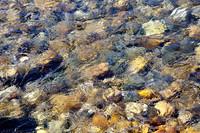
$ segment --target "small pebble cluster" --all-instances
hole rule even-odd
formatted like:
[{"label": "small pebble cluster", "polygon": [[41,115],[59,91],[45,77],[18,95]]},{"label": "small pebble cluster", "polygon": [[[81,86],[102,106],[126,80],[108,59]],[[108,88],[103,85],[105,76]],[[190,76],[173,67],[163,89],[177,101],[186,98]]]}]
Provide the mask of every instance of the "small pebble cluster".
[{"label": "small pebble cluster", "polygon": [[200,133],[200,127],[200,8],[200,0],[57,0],[53,1],[49,0],[0,0],[0,132],[13,132],[62,133]]}]

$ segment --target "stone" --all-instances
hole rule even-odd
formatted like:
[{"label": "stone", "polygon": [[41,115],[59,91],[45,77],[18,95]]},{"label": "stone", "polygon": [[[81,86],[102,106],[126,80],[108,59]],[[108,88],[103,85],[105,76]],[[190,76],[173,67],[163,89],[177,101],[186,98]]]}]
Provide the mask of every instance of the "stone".
[{"label": "stone", "polygon": [[96,126],[106,129],[108,128],[108,125],[109,123],[105,116],[104,116],[100,114],[97,113],[93,116],[92,121],[95,126]]},{"label": "stone", "polygon": [[196,39],[200,39],[200,30],[199,26],[191,25],[193,26],[191,26],[187,29],[189,29],[189,37],[192,37]]},{"label": "stone", "polygon": [[164,89],[166,90],[161,91],[162,96],[167,99],[173,96],[179,92],[180,92],[183,86],[182,82],[180,81],[176,81],[172,82],[170,86],[167,87],[169,88]]},{"label": "stone", "polygon": [[192,7],[192,10],[191,14],[195,16],[196,18],[200,18],[200,6],[199,5],[197,6]]},{"label": "stone", "polygon": [[20,95],[20,90],[15,86],[10,86],[12,87],[5,88],[5,89],[0,91],[0,101],[2,102],[9,99],[16,98],[17,98],[18,95]]},{"label": "stone", "polygon": [[191,120],[193,116],[193,114],[189,111],[185,110],[187,109],[181,108],[178,112],[179,114],[177,119],[182,123],[185,123],[191,121]]},{"label": "stone", "polygon": [[148,105],[140,103],[132,102],[128,102],[130,103],[126,103],[125,112],[126,110],[126,115],[128,120],[133,120],[135,114],[141,114],[146,111],[147,111],[148,107]]},{"label": "stone", "polygon": [[37,89],[31,92],[27,92],[23,97],[25,99],[29,102],[31,103],[29,104],[34,104],[38,103],[43,99],[45,99],[45,94],[43,90]]},{"label": "stone", "polygon": [[138,92],[141,98],[152,99],[150,98],[156,97],[155,93],[156,94],[152,89],[145,89],[143,90],[139,90]]},{"label": "stone", "polygon": [[129,56],[126,58],[130,59],[134,59],[140,56],[143,56],[145,54],[146,50],[144,47],[130,47],[132,48],[127,48],[125,51],[127,56]]},{"label": "stone", "polygon": [[142,70],[147,64],[148,63],[148,59],[143,58],[145,57],[140,56],[134,59],[135,60],[130,61],[129,70],[131,74],[135,74]]},{"label": "stone", "polygon": [[167,22],[164,20],[154,20],[156,21],[150,20],[149,22],[142,24],[142,27],[144,31],[146,36],[153,35],[159,34],[157,35],[164,33],[167,29]]},{"label": "stone", "polygon": [[49,125],[48,123],[50,133],[56,133],[54,132],[60,133],[64,132],[63,129],[64,124],[63,126],[64,122],[63,121],[55,120],[51,120],[53,121],[49,122]]},{"label": "stone", "polygon": [[151,119],[150,120],[150,124],[156,126],[163,125],[166,121],[164,118],[160,116],[157,116]]},{"label": "stone", "polygon": [[112,102],[116,103],[120,101],[122,98],[121,90],[120,92],[117,88],[111,89],[113,88],[110,88],[106,89],[103,93],[103,99],[108,102],[109,102],[113,103]]},{"label": "stone", "polygon": [[67,96],[62,94],[56,94],[52,96],[51,95],[50,102],[53,106],[53,112],[58,113],[63,113],[67,111],[76,111],[80,109],[82,105],[82,103],[79,97],[70,95]]},{"label": "stone", "polygon": [[182,133],[198,133],[200,131],[196,131],[193,127],[189,127],[184,130],[179,132]]},{"label": "stone", "polygon": [[187,20],[187,17],[189,12],[188,8],[184,7],[180,7],[182,6],[175,8],[172,12],[168,18],[168,19],[173,21],[176,22],[182,22]]},{"label": "stone", "polygon": [[142,47],[146,48],[150,50],[152,50],[156,48],[162,43],[164,43],[164,40],[162,36],[154,35],[151,35],[147,36],[143,36],[139,38],[139,39],[134,42],[137,43]]},{"label": "stone", "polygon": [[106,61],[105,63],[100,63],[99,65],[93,66],[89,69],[89,73],[92,77],[97,78],[105,77],[108,73],[109,71],[109,65]]},{"label": "stone", "polygon": [[159,102],[155,104],[154,109],[155,107],[158,111],[159,109],[159,116],[171,116],[175,109],[174,108],[171,104],[170,106],[170,103],[168,103],[165,101],[159,101]]},{"label": "stone", "polygon": [[140,96],[137,91],[122,91],[123,101],[126,102],[135,102],[139,100],[140,98]]}]

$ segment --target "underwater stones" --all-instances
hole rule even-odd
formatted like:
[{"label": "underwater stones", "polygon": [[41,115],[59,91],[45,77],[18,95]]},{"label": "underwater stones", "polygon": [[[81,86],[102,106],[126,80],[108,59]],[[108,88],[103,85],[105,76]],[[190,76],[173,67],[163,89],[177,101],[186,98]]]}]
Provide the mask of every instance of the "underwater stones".
[{"label": "underwater stones", "polygon": [[191,14],[195,16],[196,18],[200,18],[200,6],[199,5],[197,6],[192,7],[192,10]]},{"label": "underwater stones", "polygon": [[128,48],[126,49],[125,52],[128,57],[126,58],[130,59],[133,59],[139,56],[141,56],[145,54],[146,50],[144,47],[136,47],[132,46],[134,47]]},{"label": "underwater stones", "polygon": [[135,102],[139,100],[140,98],[140,96],[137,91],[122,91],[122,97],[123,95],[122,100],[125,102]]},{"label": "underwater stones", "polygon": [[138,44],[142,47],[144,47],[150,50],[152,50],[156,48],[161,44],[165,42],[164,41],[163,36],[155,35],[152,35],[148,36],[143,36],[139,38],[134,42]]},{"label": "underwater stones", "polygon": [[129,70],[131,74],[135,74],[139,72],[141,70],[147,65],[148,61],[148,59],[143,58],[145,57],[140,56],[134,59],[135,60],[130,61],[129,69],[127,70]]},{"label": "underwater stones", "polygon": [[155,107],[158,111],[159,109],[159,116],[171,116],[175,109],[174,108],[171,104],[166,102],[167,101],[159,101],[159,102],[155,104],[154,109]]},{"label": "underwater stones", "polygon": [[192,37],[196,39],[200,39],[200,30],[199,26],[191,25],[193,26],[191,26],[187,29],[189,29],[189,37]]},{"label": "underwater stones", "polygon": [[93,66],[90,68],[88,73],[93,77],[96,78],[102,78],[109,74],[109,65],[106,61],[105,63],[100,63],[99,65]]},{"label": "underwater stones", "polygon": [[37,90],[35,90],[31,92],[28,92],[22,97],[32,104],[38,103],[39,101],[43,101],[41,100],[45,98],[45,94],[43,90],[35,89]]},{"label": "underwater stones", "polygon": [[176,94],[181,91],[183,85],[181,81],[175,81],[173,82],[172,82],[170,86],[169,86],[164,90],[161,92],[162,96],[167,99],[175,95]]},{"label": "underwater stones", "polygon": [[182,22],[186,21],[189,13],[189,9],[185,7],[180,7],[182,6],[179,7],[174,9],[168,18],[168,19],[173,21],[176,22]]},{"label": "underwater stones", "polygon": [[185,110],[187,109],[181,108],[178,112],[179,116],[178,114],[178,119],[181,123],[185,123],[191,120],[193,116],[193,114],[189,111]]},{"label": "underwater stones", "polygon": [[122,99],[121,91],[120,91],[116,88],[108,88],[108,89],[104,91],[103,98],[104,100],[112,103],[113,102],[117,103],[118,102]]},{"label": "underwater stones", "polygon": [[143,90],[138,90],[138,93],[142,99],[143,98],[150,99],[156,96],[155,94],[157,93],[155,92],[151,89],[145,89]]},{"label": "underwater stones", "polygon": [[106,118],[106,117],[98,113],[97,113],[93,116],[92,121],[95,126],[96,126],[100,127],[104,129],[107,129],[108,127],[109,122]]},{"label": "underwater stones", "polygon": [[120,0],[116,1],[113,5],[114,7],[119,9],[122,10],[127,10],[132,6],[129,4],[133,4],[129,2],[131,1],[127,0]]},{"label": "underwater stones", "polygon": [[135,114],[139,114],[143,113],[148,110],[148,105],[140,103],[133,102],[130,102],[126,103],[126,108],[125,109],[128,121],[129,120],[133,120]]},{"label": "underwater stones", "polygon": [[69,32],[75,28],[71,25],[73,24],[69,24],[71,23],[67,21],[63,21],[59,22],[56,26],[56,31],[58,35],[62,36],[66,36],[68,32]]},{"label": "underwater stones", "polygon": [[56,94],[52,96],[51,95],[50,102],[53,106],[53,112],[58,113],[63,113],[67,111],[76,111],[80,109],[82,105],[81,99],[79,97],[75,96],[69,96],[71,95],[67,96],[62,94]]},{"label": "underwater stones", "polygon": [[154,20],[156,21],[150,20],[149,22],[142,24],[142,27],[145,33],[145,35],[148,35],[146,36],[151,35],[162,34],[163,33],[168,29],[167,26],[167,21],[165,20]]}]

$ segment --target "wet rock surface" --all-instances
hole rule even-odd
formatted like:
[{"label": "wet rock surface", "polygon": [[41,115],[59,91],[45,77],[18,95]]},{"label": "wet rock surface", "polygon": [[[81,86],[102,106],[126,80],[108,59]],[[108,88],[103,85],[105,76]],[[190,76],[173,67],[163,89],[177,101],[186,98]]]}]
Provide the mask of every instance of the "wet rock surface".
[{"label": "wet rock surface", "polygon": [[44,0],[0,0],[0,132],[32,132],[45,133],[66,132],[79,133],[83,132],[100,133],[104,132],[143,133],[173,133],[200,132],[200,96],[199,98],[200,89],[200,2],[196,0],[114,0],[107,1],[105,0],[58,0],[54,1]]}]

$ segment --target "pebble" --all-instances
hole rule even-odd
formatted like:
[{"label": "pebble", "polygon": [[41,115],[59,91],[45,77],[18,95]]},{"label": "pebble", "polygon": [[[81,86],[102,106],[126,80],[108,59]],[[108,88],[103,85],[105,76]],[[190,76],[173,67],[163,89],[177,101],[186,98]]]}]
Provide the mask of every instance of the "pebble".
[{"label": "pebble", "polygon": [[169,88],[167,88],[161,92],[162,96],[167,99],[173,96],[179,92],[180,92],[183,86],[182,82],[180,81],[175,81],[173,82],[172,82],[170,86],[167,87]]},{"label": "pebble", "polygon": [[175,109],[171,104],[166,102],[167,101],[159,101],[159,102],[155,104],[154,109],[155,107],[158,111],[159,109],[160,114],[159,112],[159,116],[171,116]]},{"label": "pebble", "polygon": [[103,129],[107,129],[108,127],[109,122],[108,121],[105,116],[104,116],[100,114],[97,113],[93,116],[92,121],[95,126],[97,126],[103,128]]},{"label": "pebble", "polygon": [[151,89],[145,89],[143,90],[138,90],[138,94],[139,94],[141,98],[145,98],[150,99],[157,96],[155,95],[156,93]]},{"label": "pebble", "polygon": [[114,102],[115,103],[119,102],[122,98],[122,96],[121,91],[120,91],[116,88],[111,89],[113,88],[108,88],[108,89],[104,91],[103,98],[104,100],[112,103]]},{"label": "pebble", "polygon": [[126,115],[128,120],[133,120],[134,119],[134,115],[137,114],[141,114],[146,111],[147,111],[148,107],[148,105],[140,103],[133,102],[129,102],[127,103],[126,104],[126,109],[125,107]]},{"label": "pebble", "polygon": [[187,109],[181,108],[178,112],[179,116],[178,114],[178,121],[179,119],[181,123],[185,123],[191,121],[191,120],[193,116],[193,114],[191,112],[186,110]]},{"label": "pebble", "polygon": [[82,104],[81,99],[80,101],[79,97],[75,96],[69,96],[71,95],[67,96],[62,94],[56,94],[52,96],[51,95],[50,102],[53,106],[53,112],[58,113],[63,113],[70,110],[75,111],[79,110],[81,108]]},{"label": "pebble", "polygon": [[164,33],[167,28],[166,21],[164,20],[154,20],[156,21],[150,20],[149,22],[142,24],[142,27],[144,31],[146,36],[153,35],[159,34],[157,35]]},{"label": "pebble", "polygon": [[148,59],[143,58],[145,57],[140,56],[134,59],[135,60],[130,61],[129,70],[131,73],[131,74],[135,74],[139,72],[141,70],[147,65],[148,61]]},{"label": "pebble", "polygon": [[93,66],[89,69],[89,73],[92,77],[97,78],[105,77],[105,76],[109,74],[109,65],[106,61],[105,63],[100,63],[99,65]]}]

